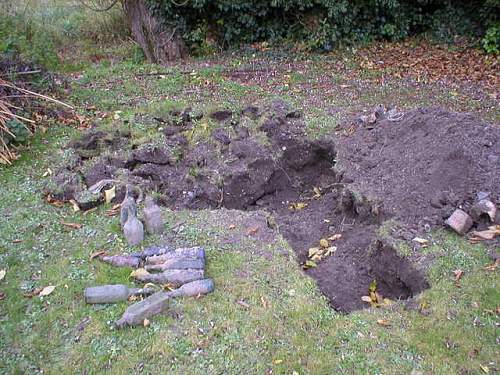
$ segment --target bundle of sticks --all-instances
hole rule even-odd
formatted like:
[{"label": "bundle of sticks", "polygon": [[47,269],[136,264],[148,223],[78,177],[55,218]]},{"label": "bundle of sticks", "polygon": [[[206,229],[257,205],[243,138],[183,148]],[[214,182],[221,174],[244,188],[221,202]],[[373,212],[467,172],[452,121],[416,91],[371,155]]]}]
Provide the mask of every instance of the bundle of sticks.
[{"label": "bundle of sticks", "polygon": [[43,99],[72,109],[71,106],[56,99],[50,97],[18,86],[1,78],[0,79],[0,163],[9,165],[18,158],[15,148],[15,142],[17,135],[12,130],[10,124],[17,119],[16,123],[23,127],[29,134],[33,134],[37,127],[37,121],[20,115],[23,110],[22,104],[24,100]]}]

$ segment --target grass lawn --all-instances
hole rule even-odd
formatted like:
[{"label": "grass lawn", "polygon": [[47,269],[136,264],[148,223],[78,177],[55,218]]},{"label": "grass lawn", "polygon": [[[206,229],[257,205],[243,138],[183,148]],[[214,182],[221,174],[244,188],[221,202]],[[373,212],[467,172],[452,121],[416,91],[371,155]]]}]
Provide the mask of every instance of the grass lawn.
[{"label": "grass lawn", "polygon": [[[7,272],[0,284],[0,373],[96,374],[100,373],[251,374],[491,374],[500,370],[498,333],[500,297],[498,272],[483,269],[491,262],[483,245],[472,245],[446,230],[433,232],[431,246],[425,249],[434,259],[427,273],[431,288],[416,297],[412,303],[396,302],[387,307],[367,309],[346,315],[333,311],[312,280],[303,274],[289,245],[277,234],[273,240],[264,242],[245,233],[264,214],[225,210],[164,212],[171,242],[178,245],[201,245],[207,249],[208,273],[217,286],[214,293],[199,299],[176,299],[165,314],[151,319],[151,326],[116,330],[113,325],[128,303],[94,306],[84,304],[83,291],[86,286],[107,283],[129,283],[130,270],[114,268],[89,258],[92,253],[104,249],[110,252],[131,251],[121,235],[118,217],[105,217],[106,205],[87,215],[73,212],[71,205],[56,207],[45,202],[41,193],[48,172],[64,159],[65,144],[82,131],[55,122],[46,133],[36,136],[30,147],[12,167],[0,169],[0,268]],[[452,110],[469,111],[486,120],[498,122],[499,112],[495,97],[475,86],[440,82],[421,82],[392,75],[390,71],[362,69],[354,51],[323,55],[301,55],[251,51],[193,60],[166,67],[105,58],[96,63],[86,63],[81,71],[64,74],[72,90],[64,100],[74,104],[80,114],[99,127],[129,126],[136,140],[154,138],[155,130],[146,122],[141,122],[141,114],[162,114],[174,107],[192,106],[196,109],[229,108],[279,97],[304,110],[310,138],[331,132],[342,119],[381,103],[405,109],[438,104]],[[27,297],[31,289],[54,285],[54,293],[44,297]],[[78,230],[61,225],[61,221],[83,224]],[[457,287],[453,271],[464,271]],[[154,244],[157,239],[148,237],[144,245]]]}]

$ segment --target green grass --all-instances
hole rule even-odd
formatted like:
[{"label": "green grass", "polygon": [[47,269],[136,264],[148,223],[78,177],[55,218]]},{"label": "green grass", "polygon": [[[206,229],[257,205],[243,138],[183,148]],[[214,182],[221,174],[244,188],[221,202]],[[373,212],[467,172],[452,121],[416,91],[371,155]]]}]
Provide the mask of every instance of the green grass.
[{"label": "green grass", "polygon": [[[48,177],[43,177],[48,167],[54,170],[64,154],[65,143],[81,133],[71,128],[55,125],[46,134],[36,136],[30,148],[13,167],[0,169],[0,269],[6,269],[7,274],[0,287],[6,298],[0,301],[0,373],[103,373],[254,374],[411,374],[483,374],[482,365],[493,374],[498,367],[497,332],[498,316],[494,312],[500,302],[498,273],[483,270],[489,262],[484,246],[472,246],[457,236],[441,231],[430,234],[431,246],[422,250],[431,263],[428,274],[432,287],[417,297],[410,307],[401,302],[379,309],[369,309],[345,315],[334,312],[311,279],[304,276],[288,244],[280,237],[269,244],[245,237],[253,213],[225,211],[164,211],[168,229],[185,221],[171,241],[178,245],[201,245],[207,247],[208,275],[215,280],[216,292],[201,299],[181,299],[173,301],[165,314],[152,319],[149,327],[115,330],[112,322],[120,317],[127,304],[87,306],[82,299],[84,287],[105,283],[129,283],[129,270],[117,269],[89,259],[90,254],[101,249],[116,253],[131,250],[121,237],[118,219],[104,217],[105,206],[88,215],[73,212],[70,206],[59,208],[46,204],[40,192]],[[170,109],[188,106],[206,111],[218,108],[237,108],[249,102],[258,102],[282,95],[281,89],[244,86],[229,79],[224,72],[250,60],[248,56],[238,56],[206,67],[197,60],[177,66],[166,68],[124,60],[85,65],[82,76],[70,78],[72,92],[69,98],[82,114],[92,117],[91,105],[109,114],[99,124],[106,129],[130,128],[138,144],[154,138],[158,132],[150,117],[168,115]],[[370,86],[351,102],[342,92],[332,92],[327,101],[339,109],[334,116],[326,115],[325,103],[315,90],[287,93],[283,98],[304,110],[310,137],[331,133],[340,119],[363,104],[369,106],[394,97],[405,108],[432,101],[437,88],[423,85],[417,96],[398,94],[410,93],[407,87],[397,87],[396,96],[387,89]],[[306,66],[304,74],[294,73],[289,77],[293,85],[327,75],[324,57],[316,57]],[[33,288],[55,285],[56,289],[50,296],[27,298],[22,295]],[[75,230],[63,227],[60,221],[82,223],[83,228]],[[459,288],[455,285],[453,272],[456,268],[464,271]],[[241,240],[229,245],[226,236],[237,236]],[[389,328],[376,324],[379,319],[389,321]],[[148,236],[145,245],[153,244],[157,238]],[[201,127],[195,137],[207,136]],[[336,75],[335,82],[343,82],[348,79]],[[411,257],[412,249],[404,248],[405,255]],[[446,105],[453,109],[457,104],[454,100]],[[113,119],[115,111],[121,111],[119,119]],[[237,229],[227,230],[233,222]]]}]

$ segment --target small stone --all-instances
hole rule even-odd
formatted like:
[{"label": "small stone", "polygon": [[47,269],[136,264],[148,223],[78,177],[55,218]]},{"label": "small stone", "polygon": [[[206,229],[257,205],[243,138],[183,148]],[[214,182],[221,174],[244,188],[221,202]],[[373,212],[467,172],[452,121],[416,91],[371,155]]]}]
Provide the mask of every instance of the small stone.
[{"label": "small stone", "polygon": [[496,205],[488,199],[483,199],[473,205],[471,209],[471,215],[474,221],[478,222],[482,215],[486,215],[490,218],[491,222],[495,222],[496,215],[497,211]]},{"label": "small stone", "polygon": [[464,211],[460,209],[456,209],[453,213],[445,222],[446,226],[447,225],[456,232],[463,235],[472,227],[473,223],[472,218]]}]

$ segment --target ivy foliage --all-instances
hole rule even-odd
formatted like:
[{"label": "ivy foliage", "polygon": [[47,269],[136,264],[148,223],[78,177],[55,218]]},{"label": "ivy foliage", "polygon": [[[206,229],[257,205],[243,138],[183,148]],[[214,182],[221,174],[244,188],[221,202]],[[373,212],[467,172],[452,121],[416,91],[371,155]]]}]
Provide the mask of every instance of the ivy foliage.
[{"label": "ivy foliage", "polygon": [[396,40],[422,33],[427,33],[446,42],[458,35],[463,35],[477,37],[485,35],[487,29],[497,24],[500,11],[500,0],[302,0],[149,0],[149,7],[168,24],[177,30],[192,49],[204,51],[212,46],[220,46],[225,47],[265,40],[273,42],[287,40],[303,43],[306,48],[320,50],[329,50],[340,44],[366,42],[377,39]]}]

